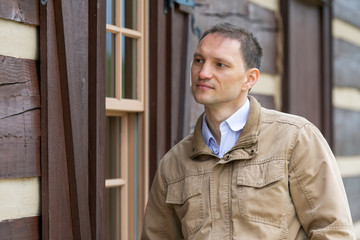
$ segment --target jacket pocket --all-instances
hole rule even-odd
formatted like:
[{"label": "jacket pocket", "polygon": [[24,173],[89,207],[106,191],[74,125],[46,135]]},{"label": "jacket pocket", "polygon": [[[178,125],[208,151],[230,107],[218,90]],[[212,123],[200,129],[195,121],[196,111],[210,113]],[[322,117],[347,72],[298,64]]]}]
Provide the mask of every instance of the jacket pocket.
[{"label": "jacket pocket", "polygon": [[175,182],[168,185],[167,192],[166,203],[173,205],[180,222],[181,222],[182,232],[186,240],[189,235],[198,231],[202,226],[204,221],[203,206],[203,200],[201,195],[202,181],[203,176],[187,176],[183,179]]},{"label": "jacket pocket", "polygon": [[282,227],[286,225],[286,208],[289,197],[287,185],[285,166],[286,162],[285,160],[270,160],[272,159],[259,162],[247,162],[239,166],[237,178],[238,198],[238,203],[241,217],[246,220],[267,224],[278,227]]}]

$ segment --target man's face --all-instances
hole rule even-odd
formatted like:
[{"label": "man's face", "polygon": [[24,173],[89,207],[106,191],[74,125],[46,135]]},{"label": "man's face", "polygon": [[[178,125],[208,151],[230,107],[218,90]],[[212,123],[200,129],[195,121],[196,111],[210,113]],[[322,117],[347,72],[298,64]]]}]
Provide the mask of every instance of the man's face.
[{"label": "man's face", "polygon": [[198,103],[202,104],[206,107],[223,107],[240,108],[245,101],[249,88],[246,83],[248,78],[243,59],[240,52],[240,42],[234,39],[229,38],[225,38],[215,34],[210,34],[201,40],[195,52],[191,69],[192,87],[192,92],[195,99]]}]

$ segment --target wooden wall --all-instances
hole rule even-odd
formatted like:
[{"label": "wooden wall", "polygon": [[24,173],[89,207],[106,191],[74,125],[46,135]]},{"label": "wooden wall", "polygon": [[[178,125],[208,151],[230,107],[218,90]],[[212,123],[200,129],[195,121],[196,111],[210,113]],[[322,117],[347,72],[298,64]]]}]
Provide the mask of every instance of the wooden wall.
[{"label": "wooden wall", "polygon": [[0,191],[0,239],[85,239],[105,239],[105,213],[104,209],[105,183],[104,175],[105,153],[105,77],[105,5],[97,1],[21,0],[3,0],[0,5]]},{"label": "wooden wall", "polygon": [[1,1],[0,8],[0,112],[0,187],[1,191],[0,200],[0,239],[40,239],[40,184],[39,179],[41,175],[40,158],[40,104],[38,46],[38,37],[39,15],[38,0]]},{"label": "wooden wall", "polygon": [[65,0],[48,0],[46,4],[40,4],[40,46],[41,54],[40,58],[41,92],[41,121],[42,139],[41,143],[42,177],[42,239],[74,239],[78,240],[99,239],[104,239],[105,232],[105,129],[105,4],[97,1]]},{"label": "wooden wall", "polygon": [[334,122],[333,128],[334,130],[334,149],[339,165],[344,177],[344,183],[348,198],[353,219],[358,237],[360,237],[360,203],[359,199],[360,187],[360,136],[357,130],[360,125],[360,70],[359,66],[360,56],[360,2],[356,0],[343,1],[339,0],[333,0],[333,40],[334,86],[333,90]]}]

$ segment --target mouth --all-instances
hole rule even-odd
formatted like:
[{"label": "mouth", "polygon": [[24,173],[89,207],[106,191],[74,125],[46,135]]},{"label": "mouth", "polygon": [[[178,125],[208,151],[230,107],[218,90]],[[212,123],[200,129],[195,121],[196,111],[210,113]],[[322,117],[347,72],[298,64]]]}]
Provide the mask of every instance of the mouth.
[{"label": "mouth", "polygon": [[213,89],[215,88],[211,86],[211,85],[199,82],[197,84],[196,82],[196,87],[199,89]]}]

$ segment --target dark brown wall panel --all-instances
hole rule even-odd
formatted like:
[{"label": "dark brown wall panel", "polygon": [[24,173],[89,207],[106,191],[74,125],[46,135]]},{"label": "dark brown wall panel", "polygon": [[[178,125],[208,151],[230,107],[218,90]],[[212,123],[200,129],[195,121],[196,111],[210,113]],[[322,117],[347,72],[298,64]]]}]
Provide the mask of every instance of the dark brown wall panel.
[{"label": "dark brown wall panel", "polygon": [[290,13],[291,19],[289,23],[290,34],[289,35],[289,49],[285,49],[290,52],[289,59],[289,78],[285,81],[289,81],[288,96],[288,108],[289,112],[303,116],[307,118],[320,128],[321,126],[321,46],[320,48],[321,35],[320,10],[316,7],[292,0],[290,4]]},{"label": "dark brown wall panel", "polygon": [[18,59],[10,57],[0,56],[0,153],[0,178],[29,177],[40,176],[40,102],[39,83],[37,71],[37,62],[33,60]]},{"label": "dark brown wall panel", "polygon": [[154,139],[149,142],[149,158],[150,164],[149,168],[150,182],[152,181],[156,171],[157,163],[170,148],[170,138],[171,134],[170,130],[171,126],[171,114],[169,111],[170,102],[169,97],[172,93],[166,89],[170,88],[166,70],[171,67],[166,63],[168,62],[167,55],[171,48],[165,47],[167,43],[167,31],[166,33],[167,16],[164,12],[164,1],[150,0],[149,6],[150,16],[149,32],[151,32],[149,39],[149,53],[150,57],[149,66],[149,122],[150,125],[149,130],[150,139]]},{"label": "dark brown wall panel", "polygon": [[88,114],[89,122],[89,183],[90,215],[92,239],[101,240],[105,239],[105,169],[105,144],[106,140],[105,105],[105,60],[105,50],[106,48],[104,27],[106,22],[106,13],[105,4],[98,4],[98,1],[89,1],[89,45],[88,49],[89,55],[89,64],[88,68],[89,82],[88,104],[89,110]]},{"label": "dark brown wall panel", "polygon": [[360,1],[358,0],[333,0],[333,9],[334,17],[343,20],[352,24],[358,27],[360,27],[360,11],[359,13],[360,5]]},{"label": "dark brown wall panel", "polygon": [[0,222],[0,240],[12,240],[16,239],[27,240],[36,240],[41,239],[40,234],[40,217],[29,217],[27,218],[8,220]]},{"label": "dark brown wall panel", "polygon": [[[105,188],[104,171],[105,107],[104,84],[105,68],[104,64],[105,24],[104,5],[99,2],[61,0],[48,0],[46,5],[41,5],[40,44],[41,65],[42,129],[42,172],[43,176],[42,193],[42,238],[47,239],[74,239],[78,240],[103,239],[104,235],[104,196]],[[93,25],[89,27],[90,18]],[[101,15],[97,20],[97,14]]]},{"label": "dark brown wall panel", "polygon": [[0,9],[0,18],[3,18],[11,20],[25,23],[35,25],[39,25],[39,0],[1,0]]},{"label": "dark brown wall panel", "polygon": [[344,87],[354,87],[360,89],[360,82],[358,76],[360,76],[360,70],[359,66],[360,60],[360,47],[352,44],[343,40],[334,38],[333,42],[334,62],[334,85]]},{"label": "dark brown wall panel", "polygon": [[339,156],[347,156],[360,155],[360,141],[358,129],[360,125],[360,112],[342,109],[336,108],[334,110],[334,130],[335,154]]},{"label": "dark brown wall panel", "polygon": [[282,82],[282,111],[287,112],[305,117],[319,128],[332,147],[332,67],[331,26],[331,2],[319,1],[295,0],[281,0],[281,14],[283,19],[284,35],[284,60],[283,62],[284,70]]}]

